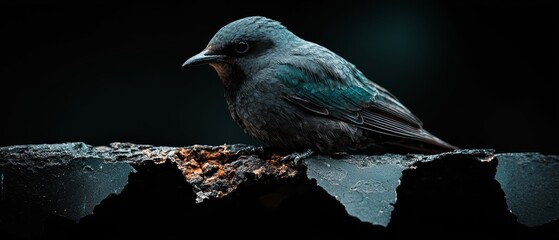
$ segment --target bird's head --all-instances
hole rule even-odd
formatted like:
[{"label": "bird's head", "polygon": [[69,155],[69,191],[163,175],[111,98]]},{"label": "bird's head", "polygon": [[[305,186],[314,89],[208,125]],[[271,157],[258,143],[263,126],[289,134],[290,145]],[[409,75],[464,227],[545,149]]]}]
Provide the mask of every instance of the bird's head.
[{"label": "bird's head", "polygon": [[279,22],[271,19],[259,16],[253,16],[244,18],[231,22],[220,29],[213,37],[203,51],[193,56],[184,62],[183,66],[193,65],[208,64],[214,67],[220,77],[224,82],[234,80],[232,76],[246,75],[252,71],[258,71],[272,60],[266,57],[274,53],[278,53],[278,48],[285,45],[296,37]]}]

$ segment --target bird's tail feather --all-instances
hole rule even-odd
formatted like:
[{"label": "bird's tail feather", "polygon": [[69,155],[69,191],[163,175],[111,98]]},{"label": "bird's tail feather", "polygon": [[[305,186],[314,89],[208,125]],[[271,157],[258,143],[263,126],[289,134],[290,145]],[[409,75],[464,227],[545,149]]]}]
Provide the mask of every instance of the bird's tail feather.
[{"label": "bird's tail feather", "polygon": [[392,141],[385,143],[391,146],[404,152],[411,153],[436,154],[451,151],[458,149],[458,147],[447,143],[436,137],[432,135],[428,138],[417,140],[408,140],[410,139],[396,141]]}]

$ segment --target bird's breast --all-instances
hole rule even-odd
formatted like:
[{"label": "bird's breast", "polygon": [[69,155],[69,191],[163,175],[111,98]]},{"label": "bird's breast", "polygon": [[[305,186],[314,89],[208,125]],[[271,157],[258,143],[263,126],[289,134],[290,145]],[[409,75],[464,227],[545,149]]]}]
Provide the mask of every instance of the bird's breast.
[{"label": "bird's breast", "polygon": [[282,88],[273,83],[252,81],[248,80],[237,90],[236,94],[226,97],[231,115],[232,117],[245,132],[267,143],[283,142],[286,137],[295,135],[297,130],[301,128],[301,123],[300,118],[297,114],[296,109],[282,98]]}]

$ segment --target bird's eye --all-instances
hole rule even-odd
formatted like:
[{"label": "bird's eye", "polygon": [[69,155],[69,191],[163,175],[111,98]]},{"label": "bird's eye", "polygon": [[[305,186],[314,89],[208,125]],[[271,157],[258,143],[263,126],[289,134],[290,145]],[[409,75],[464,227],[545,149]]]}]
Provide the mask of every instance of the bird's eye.
[{"label": "bird's eye", "polygon": [[235,50],[238,54],[242,54],[246,53],[249,49],[249,47],[248,43],[243,41],[240,41],[236,43],[234,48]]}]

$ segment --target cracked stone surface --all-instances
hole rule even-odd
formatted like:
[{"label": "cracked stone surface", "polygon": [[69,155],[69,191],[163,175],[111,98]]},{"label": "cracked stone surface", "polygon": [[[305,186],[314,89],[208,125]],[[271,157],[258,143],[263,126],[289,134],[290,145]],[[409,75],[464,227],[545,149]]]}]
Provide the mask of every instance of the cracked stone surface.
[{"label": "cracked stone surface", "polygon": [[543,155],[539,153],[504,153],[495,155],[499,162],[497,169],[496,180],[500,183],[502,188],[506,195],[507,201],[510,211],[518,217],[518,221],[528,226],[539,226],[559,218],[559,156],[553,155]]},{"label": "cracked stone surface", "polygon": [[[86,232],[96,232],[98,239],[111,230],[123,237],[132,234],[125,230],[127,226],[142,229],[189,226],[210,231],[203,222],[221,222],[234,232],[244,224],[253,224],[255,228],[271,232],[274,225],[306,225],[304,235],[315,237],[346,236],[340,225],[367,239],[373,234],[381,239],[414,230],[417,234],[456,233],[469,229],[466,235],[476,237],[484,231],[492,232],[495,239],[504,235],[513,236],[540,237],[558,233],[559,203],[559,157],[532,153],[496,153],[489,149],[467,149],[435,155],[410,154],[406,155],[353,155],[333,158],[316,154],[304,160],[302,165],[280,161],[284,155],[259,147],[239,144],[214,146],[198,145],[179,147],[156,146],[127,143],[113,143],[108,146],[92,146],[79,142],[71,143],[10,146],[0,148],[0,232],[15,239],[41,237],[80,236]],[[149,230],[155,237],[176,236]],[[228,236],[226,232],[221,231],[214,234]],[[153,219],[161,220],[154,224]]]},{"label": "cracked stone surface", "polygon": [[380,225],[386,226],[390,220],[390,215],[393,209],[392,205],[396,199],[396,194],[395,190],[399,183],[401,172],[417,159],[399,155],[388,154],[386,155],[372,156],[356,155],[349,159],[334,159],[327,157],[319,156],[304,160],[308,168],[307,174],[309,178],[317,179],[318,185],[325,189],[343,204],[350,215],[357,216],[360,220]]}]

